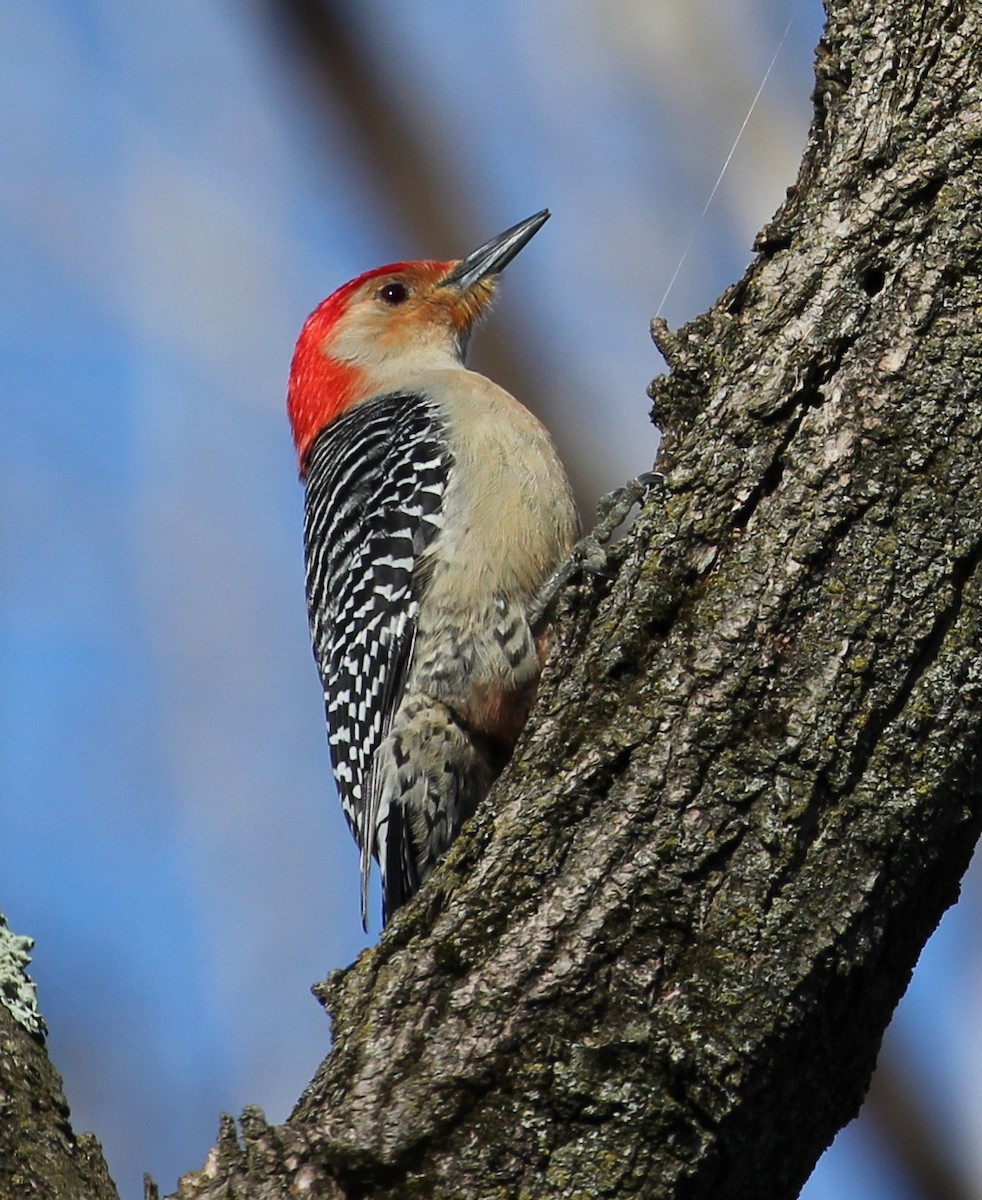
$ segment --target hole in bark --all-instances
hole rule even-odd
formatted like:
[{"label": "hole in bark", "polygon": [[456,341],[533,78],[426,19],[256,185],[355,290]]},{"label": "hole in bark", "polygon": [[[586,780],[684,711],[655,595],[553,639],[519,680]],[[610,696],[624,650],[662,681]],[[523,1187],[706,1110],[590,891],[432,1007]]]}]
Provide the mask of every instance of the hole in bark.
[{"label": "hole in bark", "polygon": [[910,197],[911,202],[929,205],[934,203],[947,180],[947,176],[939,175],[929,180],[919,189],[913,192]]},{"label": "hole in bark", "polygon": [[867,268],[861,278],[861,284],[867,295],[871,297],[875,296],[883,289],[886,280],[885,273],[882,267],[877,265]]},{"label": "hole in bark", "polygon": [[618,657],[609,660],[605,665],[606,674],[611,680],[616,681],[620,680],[633,671],[635,665],[633,660],[626,657]]},{"label": "hole in bark", "polygon": [[777,457],[766,469],[761,477],[760,488],[762,496],[769,496],[776,490],[782,481],[785,467],[783,459]]},{"label": "hole in bark", "polygon": [[733,519],[732,525],[733,531],[742,533],[746,527],[761,501],[774,493],[780,485],[783,478],[785,466],[783,459],[779,454],[767,467],[762,474],[758,483]]},{"label": "hole in bark", "polygon": [[730,290],[726,305],[726,311],[732,316],[738,316],[743,310],[745,300],[747,292],[747,285],[745,279],[734,285]]}]

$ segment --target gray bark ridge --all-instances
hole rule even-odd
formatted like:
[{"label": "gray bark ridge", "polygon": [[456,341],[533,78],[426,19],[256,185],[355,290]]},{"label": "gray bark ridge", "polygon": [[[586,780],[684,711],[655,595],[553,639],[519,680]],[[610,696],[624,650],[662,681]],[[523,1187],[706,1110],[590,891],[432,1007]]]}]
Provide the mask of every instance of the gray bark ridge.
[{"label": "gray bark ridge", "polygon": [[242,1147],[228,1128],[205,1173],[185,1177],[178,1196],[292,1196],[301,1179],[310,1194],[355,1197],[793,1197],[837,1129],[859,1109],[885,1026],[927,937],[952,901],[980,829],[982,473],[982,284],[982,15],[979,0],[900,6],[880,0],[835,0],[817,61],[816,114],[798,183],[759,241],[747,276],[684,330],[652,330],[673,372],[653,385],[666,480],[614,553],[615,580],[585,578],[562,598],[551,665],[532,722],[513,765],[417,900],[398,914],[380,944],[320,988],[334,1019],[334,1048],[284,1128],[251,1124]]},{"label": "gray bark ridge", "polygon": [[60,1079],[44,1048],[44,1025],[36,1009],[34,986],[26,976],[28,938],[13,936],[0,916],[0,960],[0,988],[4,992],[0,1002],[0,1200],[119,1200],[97,1140],[89,1134],[74,1136]]}]

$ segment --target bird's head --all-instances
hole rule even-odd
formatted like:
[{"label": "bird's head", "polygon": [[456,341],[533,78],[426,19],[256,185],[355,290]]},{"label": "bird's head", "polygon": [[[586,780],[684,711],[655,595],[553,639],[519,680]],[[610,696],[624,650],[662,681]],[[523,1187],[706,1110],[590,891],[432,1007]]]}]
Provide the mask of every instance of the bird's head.
[{"label": "bird's head", "polygon": [[308,450],[320,431],[351,406],[383,390],[394,391],[415,367],[446,366],[463,360],[471,330],[493,301],[498,275],[550,217],[545,209],[496,236],[462,260],[394,263],[368,272],[342,286],[318,306],[305,322],[294,352],[288,390],[288,410],[302,474]]}]

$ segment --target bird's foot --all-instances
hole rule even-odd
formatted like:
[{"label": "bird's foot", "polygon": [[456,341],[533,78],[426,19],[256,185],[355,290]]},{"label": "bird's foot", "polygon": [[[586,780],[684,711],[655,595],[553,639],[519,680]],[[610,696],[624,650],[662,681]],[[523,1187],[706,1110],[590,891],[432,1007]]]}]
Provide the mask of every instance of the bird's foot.
[{"label": "bird's foot", "polygon": [[608,562],[607,544],[615,531],[625,521],[634,505],[643,506],[653,486],[664,478],[660,472],[646,472],[602,497],[598,503],[594,528],[577,543],[566,560],[544,585],[537,598],[536,603],[529,617],[529,624],[534,628],[542,619],[563,586],[582,569],[599,576],[605,574]]}]

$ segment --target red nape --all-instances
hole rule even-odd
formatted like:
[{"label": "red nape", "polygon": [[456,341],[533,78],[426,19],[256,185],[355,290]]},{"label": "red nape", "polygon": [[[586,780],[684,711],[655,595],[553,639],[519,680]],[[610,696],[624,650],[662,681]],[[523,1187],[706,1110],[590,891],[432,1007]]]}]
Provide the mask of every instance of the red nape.
[{"label": "red nape", "polygon": [[330,358],[323,348],[336,319],[336,314],[327,311],[335,297],[330,297],[308,319],[297,342],[291,366],[288,389],[287,409],[298,457],[301,476],[305,473],[306,456],[315,438],[348,404],[360,373],[354,365]]},{"label": "red nape", "polygon": [[335,326],[345,312],[353,295],[367,282],[383,276],[416,273],[421,269],[450,269],[453,263],[425,262],[394,262],[369,271],[341,286],[318,306],[307,319],[296,344],[289,379],[287,409],[299,460],[301,477],[304,473],[307,452],[318,434],[347,407],[354,395],[360,372],[356,366],[330,358],[325,347]]}]

